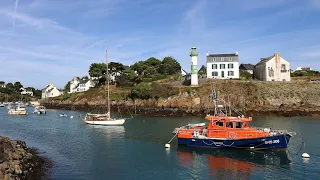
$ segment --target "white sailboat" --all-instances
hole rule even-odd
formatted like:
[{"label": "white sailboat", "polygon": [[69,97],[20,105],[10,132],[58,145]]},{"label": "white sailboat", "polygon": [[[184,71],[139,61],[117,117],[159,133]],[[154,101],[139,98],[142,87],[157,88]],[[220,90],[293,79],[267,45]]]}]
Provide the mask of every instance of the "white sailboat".
[{"label": "white sailboat", "polygon": [[97,114],[87,113],[84,119],[84,120],[87,124],[94,125],[115,126],[121,126],[125,123],[127,119],[125,118],[113,118],[111,117],[110,104],[110,99],[109,80],[108,64],[107,55],[107,49],[106,51],[106,59],[107,69],[106,73],[107,91],[107,113],[105,114]]}]

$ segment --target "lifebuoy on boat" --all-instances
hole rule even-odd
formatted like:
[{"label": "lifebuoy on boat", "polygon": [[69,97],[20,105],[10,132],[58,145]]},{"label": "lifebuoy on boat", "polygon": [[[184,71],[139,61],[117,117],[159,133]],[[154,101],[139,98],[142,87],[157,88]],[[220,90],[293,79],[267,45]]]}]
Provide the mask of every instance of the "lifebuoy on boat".
[{"label": "lifebuoy on boat", "polygon": [[234,132],[229,132],[228,135],[229,138],[234,139],[236,137],[236,133]]}]

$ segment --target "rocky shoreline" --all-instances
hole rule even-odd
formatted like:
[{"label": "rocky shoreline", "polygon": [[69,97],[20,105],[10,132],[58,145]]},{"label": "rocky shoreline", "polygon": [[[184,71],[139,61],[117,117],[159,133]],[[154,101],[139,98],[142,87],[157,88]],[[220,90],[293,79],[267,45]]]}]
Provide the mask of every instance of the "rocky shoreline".
[{"label": "rocky shoreline", "polygon": [[[114,112],[118,112],[119,108],[123,114],[125,114],[142,115],[159,117],[174,116],[204,116],[208,113],[208,109],[202,108],[197,108],[193,107],[193,108],[187,107],[189,108],[177,107],[145,107],[137,106],[135,107],[131,106],[117,105],[113,105],[110,109]],[[316,110],[305,109],[301,110],[296,110],[288,108],[280,108],[278,109],[267,109],[247,110],[242,113],[248,116],[282,116],[286,117],[305,116],[320,116],[320,111]],[[79,111],[88,112],[95,110],[101,110],[106,108],[102,105],[77,105],[71,104],[49,103],[45,103],[44,106],[49,109],[71,110],[75,110]]]},{"label": "rocky shoreline", "polygon": [[27,147],[25,142],[20,140],[14,141],[8,138],[9,137],[4,137],[0,136],[0,179],[7,180],[29,180],[48,179],[49,174],[49,170],[52,166],[51,161],[44,157],[40,156],[38,151],[36,149]]}]

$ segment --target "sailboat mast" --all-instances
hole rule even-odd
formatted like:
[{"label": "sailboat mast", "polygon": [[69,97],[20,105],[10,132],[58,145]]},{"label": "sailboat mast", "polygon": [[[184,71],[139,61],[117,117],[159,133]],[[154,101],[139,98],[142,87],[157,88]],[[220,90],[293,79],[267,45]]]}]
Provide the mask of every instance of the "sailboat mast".
[{"label": "sailboat mast", "polygon": [[106,73],[107,77],[106,75],[107,87],[107,94],[108,92],[107,97],[107,104],[108,112],[106,112],[110,115],[108,116],[112,116],[110,114],[110,100],[109,95],[110,97],[109,86],[109,75],[108,68],[109,70],[108,65],[107,50],[106,48],[106,66],[107,68]]}]

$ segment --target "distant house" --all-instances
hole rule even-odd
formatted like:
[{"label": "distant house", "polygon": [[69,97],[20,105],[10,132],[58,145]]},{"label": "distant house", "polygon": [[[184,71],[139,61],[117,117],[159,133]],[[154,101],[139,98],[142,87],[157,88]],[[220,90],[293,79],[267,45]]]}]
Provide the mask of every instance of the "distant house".
[{"label": "distant house", "polygon": [[296,71],[310,71],[313,69],[310,67],[298,67],[297,66]]},{"label": "distant house", "polygon": [[52,84],[50,84],[46,86],[42,91],[42,99],[47,98],[53,97],[57,97],[57,96],[61,95],[61,92]]},{"label": "distant house", "polygon": [[6,88],[6,86],[5,82],[1,81],[0,84],[1,89],[2,88]]},{"label": "distant house", "polygon": [[239,57],[238,53],[222,54],[211,54],[207,53],[207,78],[224,79],[239,78]]},{"label": "distant house", "polygon": [[206,73],[206,66],[202,65],[200,69],[199,68],[198,73]]},{"label": "distant house", "polygon": [[21,88],[20,91],[21,91],[21,95],[28,95],[33,96],[33,92],[32,89]]},{"label": "distant house", "polygon": [[261,58],[260,62],[255,65],[254,74],[255,79],[261,80],[264,81],[289,81],[291,80],[290,67],[290,63],[286,60],[281,57],[279,53],[275,53],[275,54],[269,57],[265,58]]},{"label": "distant house", "polygon": [[95,83],[90,79],[81,79],[77,77],[75,77],[71,80],[70,85],[70,93],[80,92],[84,92],[90,89],[90,88],[95,86]]},{"label": "distant house", "polygon": [[239,66],[239,70],[241,71],[245,71],[251,74],[253,74],[254,70],[254,65],[250,64],[242,64]]}]

